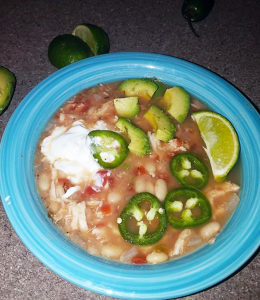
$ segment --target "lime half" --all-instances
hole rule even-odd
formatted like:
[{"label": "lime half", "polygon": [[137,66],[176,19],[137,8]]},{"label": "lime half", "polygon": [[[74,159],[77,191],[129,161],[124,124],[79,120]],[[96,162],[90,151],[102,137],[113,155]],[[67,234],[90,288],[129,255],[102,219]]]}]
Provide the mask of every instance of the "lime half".
[{"label": "lime half", "polygon": [[110,46],[109,38],[106,32],[101,28],[95,25],[89,24],[80,24],[75,27],[72,32],[72,35],[74,35],[78,37],[85,42],[89,46],[91,50],[94,55],[104,54],[109,52]]},{"label": "lime half", "polygon": [[206,145],[206,149],[205,150],[209,158],[211,165],[213,174],[216,181],[219,182],[223,181],[236,162],[238,158],[239,154],[239,142],[238,137],[235,130],[230,122],[226,118],[219,114],[213,112],[207,111],[202,111],[200,112],[196,112],[192,114],[192,117],[196,122],[199,128],[202,137]]}]

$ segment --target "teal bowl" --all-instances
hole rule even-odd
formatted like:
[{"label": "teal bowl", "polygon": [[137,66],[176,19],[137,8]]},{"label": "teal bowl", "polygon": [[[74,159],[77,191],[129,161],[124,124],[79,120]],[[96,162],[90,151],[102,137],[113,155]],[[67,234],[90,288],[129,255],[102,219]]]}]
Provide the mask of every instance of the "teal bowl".
[{"label": "teal bowl", "polygon": [[[0,194],[7,215],[14,229],[27,248],[44,264],[63,278],[85,289],[113,297],[132,299],[164,299],[183,296],[197,292],[218,283],[240,268],[253,254],[259,246],[260,234],[260,186],[259,181],[260,159],[260,118],[258,113],[246,98],[230,84],[218,76],[201,67],[180,59],[156,54],[138,53],[116,53],[89,58],[73,64],[56,72],[40,83],[25,97],[12,116],[2,138],[0,152]],[[238,134],[241,146],[242,176],[241,203],[213,245],[207,245],[187,256],[161,264],[139,266],[119,263],[92,256],[87,253],[67,239],[51,222],[36,189],[33,168],[34,154],[37,142],[48,121],[59,107],[72,96],[84,89],[99,84],[134,77],[155,77],[171,85],[180,85],[207,104],[215,111],[227,117],[233,124]]]}]

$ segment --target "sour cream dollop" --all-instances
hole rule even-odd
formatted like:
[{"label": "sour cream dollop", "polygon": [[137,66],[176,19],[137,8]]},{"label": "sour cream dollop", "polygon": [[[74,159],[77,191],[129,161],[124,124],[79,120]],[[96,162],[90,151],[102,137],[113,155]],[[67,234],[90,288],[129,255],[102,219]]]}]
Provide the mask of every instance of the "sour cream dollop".
[{"label": "sour cream dollop", "polygon": [[84,181],[91,181],[95,180],[96,174],[102,168],[94,158],[91,151],[91,139],[88,135],[90,130],[85,127],[81,121],[75,121],[69,129],[63,126],[55,128],[51,134],[42,141],[41,147],[41,151],[46,157],[55,169],[59,170],[66,174],[67,178],[71,180],[72,183],[79,184]]}]

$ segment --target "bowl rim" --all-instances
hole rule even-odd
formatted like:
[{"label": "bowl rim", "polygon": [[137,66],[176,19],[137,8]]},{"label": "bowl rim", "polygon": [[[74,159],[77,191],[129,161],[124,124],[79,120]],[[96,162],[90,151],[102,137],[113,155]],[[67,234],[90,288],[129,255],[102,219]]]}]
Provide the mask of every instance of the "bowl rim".
[{"label": "bowl rim", "polygon": [[[137,52],[125,52],[108,54],[89,58],[70,65],[52,74],[36,86],[21,102],[8,122],[1,141],[0,156],[0,193],[4,208],[9,220],[17,234],[28,249],[44,264],[60,276],[69,281],[86,289],[109,296],[131,299],[164,299],[192,294],[214,285],[228,277],[243,265],[256,251],[260,243],[260,221],[256,214],[260,212],[260,205],[256,201],[260,195],[260,188],[257,184],[257,172],[260,167],[260,159],[258,155],[260,148],[260,117],[253,106],[236,88],[220,77],[202,67],[178,58],[157,54]],[[255,163],[242,165],[243,180],[240,205],[217,239],[214,248],[214,262],[209,256],[212,252],[212,246],[206,246],[199,250],[182,258],[158,265],[140,266],[124,265],[88,255],[65,238],[47,219],[42,203],[32,200],[38,197],[35,193],[35,186],[31,187],[32,164],[33,158],[26,153],[35,150],[35,142],[49,119],[42,120],[43,113],[55,112],[62,103],[81,90],[83,86],[89,87],[102,78],[106,82],[133,77],[155,77],[171,84],[182,85],[191,93],[210,104],[216,110],[229,118],[237,130],[241,144],[241,160]],[[250,219],[243,220],[242,225],[237,222],[243,215],[246,199],[252,203]],[[46,235],[46,230],[50,230],[49,235],[59,238],[59,244],[69,248],[64,251],[57,249],[56,241]],[[241,234],[233,233],[231,241],[239,246],[235,250],[227,237],[236,226]],[[31,176],[22,178],[28,172]],[[41,229],[35,221],[40,221]],[[250,193],[249,184],[254,191]],[[244,125],[239,123],[242,117]],[[217,261],[220,266],[214,266]],[[178,273],[172,275],[172,270]],[[145,286],[149,282],[154,284]]]}]

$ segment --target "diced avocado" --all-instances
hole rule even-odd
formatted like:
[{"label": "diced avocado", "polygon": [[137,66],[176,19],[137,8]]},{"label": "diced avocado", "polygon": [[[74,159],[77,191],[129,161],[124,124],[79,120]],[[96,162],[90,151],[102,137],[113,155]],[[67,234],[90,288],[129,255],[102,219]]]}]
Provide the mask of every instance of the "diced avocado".
[{"label": "diced avocado", "polygon": [[151,152],[151,149],[149,139],[145,132],[143,130],[136,126],[127,119],[125,118],[119,118],[117,122],[116,121],[116,126],[123,132],[127,134],[130,140],[128,147],[131,153],[135,153],[134,154],[139,156],[143,156]]},{"label": "diced avocado", "polygon": [[161,101],[160,102],[165,108],[169,114],[173,117],[180,123],[182,123],[186,118],[189,111],[190,105],[190,97],[188,93],[181,87],[176,86],[176,87],[171,88],[167,89]]},{"label": "diced avocado", "polygon": [[166,142],[167,142],[173,138],[176,132],[176,129],[174,125],[171,121],[169,117],[158,107],[156,105],[152,105],[144,115],[144,117],[152,126],[155,132],[155,137],[160,140]]},{"label": "diced avocado", "polygon": [[114,99],[114,105],[117,113],[120,117],[131,118],[132,118],[138,114],[140,110],[140,107],[138,101],[138,97],[127,97],[125,98],[118,98]]},{"label": "diced avocado", "polygon": [[124,92],[127,97],[132,96],[134,96],[142,98],[146,100],[150,100],[158,88],[157,84],[151,79],[147,78],[139,78],[135,79],[129,79],[124,81],[119,85],[118,89]]},{"label": "diced avocado", "polygon": [[156,79],[154,79],[155,84],[156,82],[157,87],[158,87],[156,91],[153,95],[153,99],[158,99],[162,98],[162,97],[164,94],[167,88],[167,87],[163,82]]},{"label": "diced avocado", "polygon": [[15,85],[16,80],[14,74],[7,69],[1,66],[0,67],[0,115],[5,108],[6,108],[10,101],[12,97]]}]

